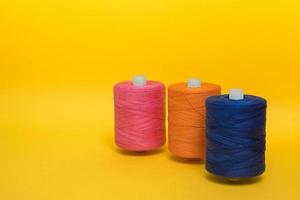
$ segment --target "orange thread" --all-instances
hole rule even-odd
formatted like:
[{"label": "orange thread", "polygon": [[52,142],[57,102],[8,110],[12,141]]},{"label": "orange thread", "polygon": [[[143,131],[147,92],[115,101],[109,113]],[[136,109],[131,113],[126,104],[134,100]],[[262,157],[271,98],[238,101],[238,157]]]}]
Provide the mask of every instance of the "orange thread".
[{"label": "orange thread", "polygon": [[219,95],[221,91],[221,87],[217,85],[209,83],[202,83],[200,87],[196,88],[188,88],[187,83],[177,83],[169,86],[168,89],[168,135],[169,149],[171,153],[179,157],[186,158],[198,158],[205,159],[205,117],[206,113],[205,106],[205,101],[207,97],[215,95]]}]

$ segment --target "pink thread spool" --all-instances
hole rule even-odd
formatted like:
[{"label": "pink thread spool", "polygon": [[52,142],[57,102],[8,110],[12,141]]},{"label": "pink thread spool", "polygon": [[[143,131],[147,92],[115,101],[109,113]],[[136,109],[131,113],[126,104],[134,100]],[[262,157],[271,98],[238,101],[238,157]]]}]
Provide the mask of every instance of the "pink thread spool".
[{"label": "pink thread spool", "polygon": [[135,76],[132,81],[128,81],[117,83],[114,87],[115,117],[115,143],[122,149],[132,151],[145,151],[157,149],[165,144],[165,87],[162,83],[155,81],[147,81],[144,76]]}]

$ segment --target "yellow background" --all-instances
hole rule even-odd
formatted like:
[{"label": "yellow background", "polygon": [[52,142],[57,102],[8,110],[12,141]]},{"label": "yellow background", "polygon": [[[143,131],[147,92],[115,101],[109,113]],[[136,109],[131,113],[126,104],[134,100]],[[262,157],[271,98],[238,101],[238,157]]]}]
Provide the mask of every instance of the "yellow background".
[{"label": "yellow background", "polygon": [[[15,199],[31,200],[38,199],[73,199],[191,199],[235,199],[239,200],[254,199],[300,199],[300,162],[299,158],[300,134],[300,95],[299,91],[300,43],[300,0],[114,0],[1,0],[0,6],[0,199],[6,200]],[[116,150],[113,139],[114,133],[112,86],[119,81],[130,79],[135,74],[146,74],[149,79],[160,80],[167,84],[186,80],[189,77],[198,77],[205,81],[221,84],[224,92],[233,87],[241,87],[248,93],[264,96],[268,100],[267,157],[267,170],[261,179],[241,184],[232,184],[211,178],[205,173],[204,165],[198,162],[187,162],[172,158],[166,148],[152,154],[126,154]]]}]

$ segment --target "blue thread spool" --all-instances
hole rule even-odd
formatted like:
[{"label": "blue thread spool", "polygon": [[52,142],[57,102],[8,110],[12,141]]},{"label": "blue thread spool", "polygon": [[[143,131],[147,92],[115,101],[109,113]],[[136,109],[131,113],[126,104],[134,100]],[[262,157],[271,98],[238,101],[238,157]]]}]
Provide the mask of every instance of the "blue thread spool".
[{"label": "blue thread spool", "polygon": [[265,143],[266,111],[267,103],[265,99],[256,96],[248,95],[244,95],[242,90],[238,89],[230,90],[230,95],[222,95],[209,97],[206,101],[206,140],[207,144],[206,149],[206,167],[207,171],[217,176],[224,177],[231,180],[235,180],[254,177],[262,174],[265,170]]}]

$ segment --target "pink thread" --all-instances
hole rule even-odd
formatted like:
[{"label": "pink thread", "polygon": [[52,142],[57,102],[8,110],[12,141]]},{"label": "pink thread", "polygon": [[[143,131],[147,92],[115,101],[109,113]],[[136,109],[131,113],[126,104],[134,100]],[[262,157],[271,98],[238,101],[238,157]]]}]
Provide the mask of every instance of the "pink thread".
[{"label": "pink thread", "polygon": [[133,86],[131,81],[128,81],[119,83],[114,86],[115,114],[115,142],[122,149],[134,151],[144,151],[157,149],[165,144],[165,88],[162,83],[154,81],[147,81],[146,86]]}]

